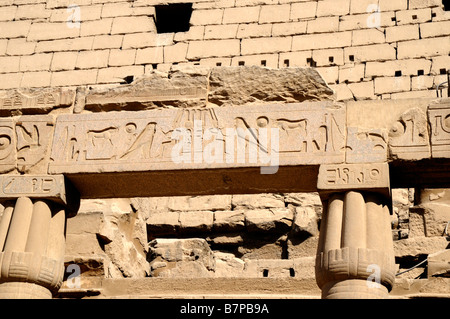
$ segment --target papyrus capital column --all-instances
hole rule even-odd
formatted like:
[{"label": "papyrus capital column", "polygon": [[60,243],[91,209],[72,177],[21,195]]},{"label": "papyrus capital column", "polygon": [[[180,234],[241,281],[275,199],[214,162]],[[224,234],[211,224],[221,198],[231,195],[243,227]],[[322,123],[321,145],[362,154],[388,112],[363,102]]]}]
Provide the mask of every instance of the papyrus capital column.
[{"label": "papyrus capital column", "polygon": [[0,222],[0,299],[8,299],[51,298],[53,294],[57,292],[62,283],[64,272],[65,235],[66,218],[76,213],[79,203],[79,196],[75,190],[71,188],[63,176],[33,176],[25,175],[19,176],[5,175],[0,177],[0,197],[5,207]]},{"label": "papyrus capital column", "polygon": [[392,235],[390,223],[390,210],[391,204],[389,188],[388,164],[351,164],[321,165],[319,172],[318,188],[324,207],[324,212],[321,224],[320,235],[315,267],[317,284],[322,290],[322,298],[333,299],[364,298],[387,298],[394,282],[395,274],[395,264]]}]

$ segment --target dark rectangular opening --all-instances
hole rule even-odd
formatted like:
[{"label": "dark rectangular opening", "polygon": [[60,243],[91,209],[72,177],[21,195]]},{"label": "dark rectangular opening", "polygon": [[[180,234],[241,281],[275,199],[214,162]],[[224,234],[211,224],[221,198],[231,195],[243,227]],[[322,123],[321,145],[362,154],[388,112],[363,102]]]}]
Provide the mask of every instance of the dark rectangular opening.
[{"label": "dark rectangular opening", "polygon": [[159,5],[155,6],[155,20],[157,31],[157,33],[161,33],[184,32],[189,31],[190,25],[190,20],[192,13],[192,3],[175,3],[177,4]]},{"label": "dark rectangular opening", "polygon": [[420,76],[424,75],[424,70],[418,70],[417,73],[418,76]]},{"label": "dark rectangular opening", "polygon": [[395,71],[395,76],[397,77],[402,76],[402,71]]},{"label": "dark rectangular opening", "polygon": [[354,55],[349,55],[349,60],[353,62],[354,60]]}]

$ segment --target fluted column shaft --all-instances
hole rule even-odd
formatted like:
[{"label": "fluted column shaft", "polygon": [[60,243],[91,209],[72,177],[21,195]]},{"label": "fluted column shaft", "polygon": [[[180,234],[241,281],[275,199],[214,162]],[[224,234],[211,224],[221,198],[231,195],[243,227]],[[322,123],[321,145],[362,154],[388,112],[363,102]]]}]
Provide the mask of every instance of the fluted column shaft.
[{"label": "fluted column shaft", "polygon": [[15,203],[11,201],[5,203],[5,208],[0,223],[0,299],[13,298],[21,299],[38,298],[51,298],[53,293],[57,292],[62,283],[64,271],[65,229],[66,215],[64,209],[59,205],[42,199],[34,200],[27,197],[19,197]]},{"label": "fluted column shaft", "polygon": [[320,236],[316,264],[316,280],[318,285],[322,290],[322,298],[332,299],[363,298],[388,298],[388,292],[392,287],[395,276],[395,264],[388,202],[384,196],[376,193],[355,191],[336,192],[324,202],[324,213],[321,225]]}]

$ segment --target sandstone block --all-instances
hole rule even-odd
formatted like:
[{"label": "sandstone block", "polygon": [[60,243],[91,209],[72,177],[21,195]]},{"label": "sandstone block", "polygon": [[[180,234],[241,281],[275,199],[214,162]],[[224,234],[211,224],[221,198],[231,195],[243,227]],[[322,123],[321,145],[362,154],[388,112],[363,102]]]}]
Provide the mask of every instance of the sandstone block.
[{"label": "sandstone block", "polygon": [[81,22],[80,31],[80,36],[83,37],[95,35],[106,35],[110,34],[112,26],[113,20],[112,18],[108,18],[110,19],[106,19],[91,21],[85,21]]},{"label": "sandstone block", "polygon": [[133,65],[135,61],[136,54],[136,50],[134,49],[126,50],[122,50],[118,49],[120,50],[110,50],[108,62],[108,66],[118,66]]},{"label": "sandstone block", "polygon": [[432,57],[432,62],[430,74],[434,75],[438,75],[444,73],[446,69],[447,71],[449,64],[450,66],[450,56],[446,55],[442,56],[440,56]]},{"label": "sandstone block", "polygon": [[8,73],[4,74],[0,74],[0,88],[3,89],[9,89],[16,88],[20,87],[20,84],[22,79],[23,73]]},{"label": "sandstone block", "polygon": [[351,92],[354,98],[358,100],[370,99],[374,99],[375,98],[374,93],[374,82],[372,81],[366,81],[364,82],[348,83],[348,88]]},{"label": "sandstone block", "polygon": [[12,21],[14,20],[17,9],[17,6],[3,6],[5,7],[0,7],[0,21]]},{"label": "sandstone block", "polygon": [[[220,24],[222,23],[222,19],[224,16],[224,10],[222,9],[214,9],[210,10],[194,10],[192,13],[191,19],[190,20],[190,24],[194,26],[201,25]],[[234,18],[236,18],[231,13],[229,18],[226,19],[232,20]],[[227,10],[236,9],[234,8],[228,8],[230,9],[225,9]],[[230,22],[233,23],[235,22]]]},{"label": "sandstone block", "polygon": [[232,195],[232,205],[236,210],[249,209],[254,210],[252,209],[269,208],[281,208],[285,207],[283,197],[273,194],[260,194],[256,195]]},{"label": "sandstone block", "polygon": [[396,19],[397,25],[408,24],[414,24],[427,22],[431,21],[431,9],[427,8],[425,9],[406,10],[398,11],[396,13]]},{"label": "sandstone block", "polygon": [[34,53],[36,45],[36,42],[29,42],[24,38],[19,38],[15,39],[11,39],[7,40],[7,46],[5,45],[7,55],[29,55]]},{"label": "sandstone block", "polygon": [[230,40],[218,40],[196,41],[191,41],[188,48],[187,55],[187,59],[191,60],[195,59],[211,57],[223,57],[240,55],[240,40],[228,39]]},{"label": "sandstone block", "polygon": [[193,232],[206,232],[211,231],[213,225],[214,217],[213,212],[209,211],[198,211],[194,212],[180,212],[179,216],[180,226],[180,231],[184,232],[188,231]]},{"label": "sandstone block", "polygon": [[396,60],[396,51],[394,47],[386,43],[387,44],[377,44],[364,46],[352,47],[348,47],[344,48],[344,52],[345,62],[360,62],[373,61]]},{"label": "sandstone block", "polygon": [[234,57],[231,60],[231,66],[259,66],[271,68],[278,68],[278,62],[279,58],[277,54],[260,54],[258,55],[254,55]]},{"label": "sandstone block", "polygon": [[70,51],[91,50],[94,38],[95,37],[82,37],[84,38],[79,38],[65,39],[49,41],[39,41],[36,46],[36,52],[39,53],[49,52]]},{"label": "sandstone block", "polygon": [[188,44],[186,43],[177,43],[171,46],[165,46],[164,49],[164,63],[169,63],[186,61],[186,56],[188,48]]},{"label": "sandstone block", "polygon": [[173,43],[174,35],[171,33],[165,33],[161,34],[153,33],[134,33],[130,34],[124,34],[123,39],[122,49],[139,48],[152,47],[156,47],[168,45],[172,45]]},{"label": "sandstone block", "polygon": [[416,75],[421,73],[426,74],[430,74],[431,62],[427,59],[406,59],[402,60],[398,60],[381,62],[366,62],[365,77],[382,76],[386,76],[393,77],[397,71],[397,73],[401,72],[402,75]]},{"label": "sandstone block", "polygon": [[350,3],[350,13],[351,15],[355,14],[371,12],[375,11],[376,7],[378,3],[374,3],[374,1],[372,0],[351,0]]},{"label": "sandstone block", "polygon": [[286,52],[280,53],[279,56],[279,67],[309,67],[312,54],[312,50],[307,50],[309,51]]},{"label": "sandstone block", "polygon": [[[263,26],[272,26],[272,36],[276,37],[277,36],[286,36],[291,35],[302,34],[306,33],[307,27],[307,21],[299,21],[299,22],[277,23],[276,23],[272,25],[268,24]],[[265,28],[268,29],[270,28]]]},{"label": "sandstone block", "polygon": [[[264,101],[269,102],[272,98],[271,92],[276,92],[277,99],[287,102],[291,102],[303,100],[308,96],[320,96],[320,99],[328,99],[333,93],[327,86],[315,69],[306,69],[292,68],[277,70],[272,70],[254,67],[239,67],[226,69],[215,68],[211,70],[210,81],[209,101],[218,105],[241,105],[247,103],[262,102]],[[307,93],[309,89],[314,87],[315,94]],[[223,88],[227,88],[225,92]]]},{"label": "sandstone block", "polygon": [[182,32],[178,32],[174,34],[174,39],[172,39],[176,42],[188,41],[193,40],[201,40],[203,39],[205,26],[191,26],[189,30],[190,31]]},{"label": "sandstone block", "polygon": [[0,22],[0,38],[9,38],[27,37],[28,34],[30,30],[31,25],[31,21],[27,20],[28,21],[14,21]]},{"label": "sandstone block", "polygon": [[52,62],[51,63],[50,70],[54,71],[71,70],[75,69],[78,53],[76,52],[57,52],[53,54]]},{"label": "sandstone block", "polygon": [[172,197],[168,199],[167,206],[169,210],[176,211],[200,211],[211,210],[215,211],[220,210],[231,210],[231,195],[217,195],[215,196],[196,196],[192,197],[190,196]]},{"label": "sandstone block", "polygon": [[261,10],[259,16],[259,24],[268,23],[281,22],[285,22],[289,21],[290,15],[291,5],[289,4],[282,4],[278,5],[266,5],[261,7]]},{"label": "sandstone block", "polygon": [[294,234],[300,234],[310,236],[315,236],[319,234],[318,223],[318,217],[316,212],[314,208],[310,206],[306,207],[295,207],[295,212],[293,226],[292,231],[293,229]]},{"label": "sandstone block", "polygon": [[399,25],[401,26],[390,27],[386,28],[386,42],[392,42],[408,40],[419,39],[419,26],[417,25]]},{"label": "sandstone block", "polygon": [[150,48],[141,49],[137,49],[135,61],[136,64],[151,64],[162,63],[164,62],[163,57],[163,47],[148,47]]},{"label": "sandstone block", "polygon": [[336,33],[310,34],[293,36],[292,43],[292,51],[300,51],[312,49],[339,48],[346,47],[351,45],[352,32],[338,32]]},{"label": "sandstone block", "polygon": [[403,41],[398,43],[397,52],[397,58],[400,59],[413,58],[428,57],[442,55],[446,55],[450,50],[450,41],[443,41],[445,38],[428,38],[419,40]]},{"label": "sandstone block", "polygon": [[409,9],[425,8],[430,7],[437,7],[442,5],[441,1],[437,0],[409,0]]},{"label": "sandstone block", "polygon": [[151,214],[146,220],[147,228],[149,235],[152,238],[160,236],[168,235],[172,235],[178,232],[180,225],[179,216],[179,212],[167,212],[161,213],[155,212]]},{"label": "sandstone block", "polygon": [[340,83],[345,82],[362,82],[365,72],[365,65],[363,64],[357,64],[355,65],[348,65],[340,66],[339,69],[339,81]]},{"label": "sandstone block", "polygon": [[317,6],[317,2],[313,1],[310,1],[306,2],[300,2],[292,3],[291,8],[290,20],[296,20],[306,18],[312,18],[316,17]]},{"label": "sandstone block", "polygon": [[450,21],[440,21],[438,22],[426,23],[420,24],[420,34],[422,38],[435,37],[449,35],[450,33]]},{"label": "sandstone block", "polygon": [[81,69],[103,68],[108,66],[108,64],[109,50],[99,50],[97,51],[83,51],[79,52],[77,59],[76,66],[76,68]]},{"label": "sandstone block", "polygon": [[135,17],[115,17],[112,23],[111,34],[124,34],[131,33],[148,32],[152,32],[156,33],[156,27],[154,21],[152,17],[142,16]]},{"label": "sandstone block", "polygon": [[75,71],[70,71],[54,72],[52,75],[51,86],[63,86],[91,84],[95,84],[97,77],[97,70],[73,70]]},{"label": "sandstone block", "polygon": [[327,84],[333,84],[337,82],[338,81],[339,73],[339,68],[336,66],[329,66],[327,67],[320,67],[316,68],[319,73]]},{"label": "sandstone block", "polygon": [[204,37],[205,40],[214,39],[229,39],[236,38],[237,31],[239,25],[237,24],[228,24],[226,25],[211,25],[205,26]]},{"label": "sandstone block", "polygon": [[384,32],[382,30],[371,28],[373,29],[354,30],[352,33],[352,46],[366,45],[383,43],[386,41]]},{"label": "sandstone block", "polygon": [[324,0],[322,1],[318,1],[317,5],[317,9],[316,13],[317,17],[335,15],[340,16],[349,14],[350,8],[350,0]]},{"label": "sandstone block", "polygon": [[[410,1],[406,0],[379,0],[379,4],[380,11],[393,11],[404,10],[408,9],[408,2],[410,3]],[[410,5],[409,9],[411,9]]]},{"label": "sandstone block", "polygon": [[405,91],[409,91],[410,89],[410,77],[408,76],[401,76],[399,77],[391,77],[375,78],[374,82],[375,88],[375,93],[378,94],[398,92]]},{"label": "sandstone block", "polygon": [[33,23],[30,28],[27,38],[28,41],[37,41],[50,40],[70,38],[77,38],[80,34],[80,29],[76,28],[69,28],[66,23]]},{"label": "sandstone block", "polygon": [[[250,7],[243,7],[225,8],[223,12],[223,19],[222,24],[246,23],[255,23],[259,21],[259,19],[261,8],[260,6],[252,6]],[[217,22],[213,23],[217,25]],[[201,24],[206,24],[205,22]]]},{"label": "sandstone block", "polygon": [[333,32],[337,32],[339,28],[339,17],[337,16],[332,16],[328,17],[319,17],[313,20],[311,20],[307,21],[307,33],[318,33]]},{"label": "sandstone block", "polygon": [[52,60],[53,54],[49,53],[45,53],[41,54],[36,54],[28,56],[22,56],[20,59],[20,71],[26,72],[31,71],[35,71],[50,70],[50,65]]},{"label": "sandstone block", "polygon": [[47,71],[43,71],[41,72],[27,72],[23,74],[23,76],[22,81],[20,86],[25,88],[40,87],[46,87],[50,86],[51,80],[51,73]]},{"label": "sandstone block", "polygon": [[412,77],[411,78],[411,90],[424,90],[433,88],[434,80],[433,76],[414,76]]},{"label": "sandstone block", "polygon": [[21,5],[17,7],[16,15],[15,16],[15,20],[36,19],[46,19],[50,17],[51,13],[51,11],[45,8],[45,4],[41,4]]},{"label": "sandstone block", "polygon": [[[98,35],[93,38],[92,49],[92,50],[105,49],[118,49],[122,47],[123,37],[125,36],[121,35]],[[127,48],[122,48],[125,49]]]},{"label": "sandstone block", "polygon": [[343,31],[365,29],[372,28],[375,26],[380,27],[395,26],[396,24],[395,20],[396,20],[395,12],[390,11],[388,12],[372,13],[352,15],[340,16],[339,31]]},{"label": "sandstone block", "polygon": [[123,79],[128,76],[138,77],[144,74],[144,66],[138,65],[132,65],[134,66],[111,67],[99,69],[98,72],[97,83],[118,83],[123,82]]},{"label": "sandstone block", "polygon": [[323,50],[313,50],[312,53],[312,59],[318,67],[324,66],[337,65],[343,65],[344,63],[344,50],[342,49],[325,49]]},{"label": "sandstone block", "polygon": [[243,39],[241,42],[241,54],[246,55],[266,53],[270,53],[283,52],[290,51],[291,49],[292,37],[272,37],[270,38],[259,38]]},{"label": "sandstone block", "polygon": [[294,217],[293,212],[285,208],[276,208],[274,209],[254,210],[250,210],[245,212],[245,222],[247,231],[252,232],[264,232],[268,231],[275,232],[279,232],[283,233],[290,229],[291,229]]},{"label": "sandstone block", "polygon": [[[237,38],[263,37],[270,37],[272,33],[272,24],[263,24],[253,23],[249,23],[247,24],[239,24],[239,26],[237,32]],[[277,36],[276,32],[274,35]]]},{"label": "sandstone block", "polygon": [[12,56],[10,57],[0,57],[0,73],[6,73],[17,72],[19,71],[20,61],[20,57],[18,56]]},{"label": "sandstone block", "polygon": [[213,231],[236,231],[243,230],[245,223],[245,216],[244,211],[235,210],[233,211],[215,211],[214,214]]}]

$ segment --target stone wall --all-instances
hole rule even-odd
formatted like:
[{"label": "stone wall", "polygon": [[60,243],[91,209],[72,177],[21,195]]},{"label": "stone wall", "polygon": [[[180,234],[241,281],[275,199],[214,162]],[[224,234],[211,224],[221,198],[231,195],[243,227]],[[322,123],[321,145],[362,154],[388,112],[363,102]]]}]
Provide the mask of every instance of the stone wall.
[{"label": "stone wall", "polygon": [[158,34],[155,22],[163,19],[156,15],[155,7],[168,1],[77,0],[7,0],[0,3],[0,90],[22,87],[102,86],[124,82],[123,78],[138,77],[156,70],[166,72],[172,65],[188,63],[212,66],[256,65],[274,68],[313,66],[317,68],[330,87],[335,89],[338,100],[436,97],[435,87],[447,79],[450,44],[448,38],[450,27],[450,14],[445,11],[442,0],[322,0],[318,1],[290,0],[219,0],[193,0],[189,31]]}]

